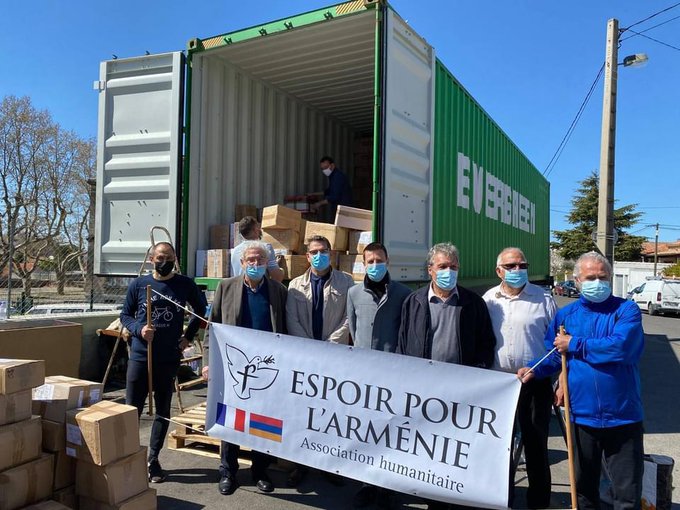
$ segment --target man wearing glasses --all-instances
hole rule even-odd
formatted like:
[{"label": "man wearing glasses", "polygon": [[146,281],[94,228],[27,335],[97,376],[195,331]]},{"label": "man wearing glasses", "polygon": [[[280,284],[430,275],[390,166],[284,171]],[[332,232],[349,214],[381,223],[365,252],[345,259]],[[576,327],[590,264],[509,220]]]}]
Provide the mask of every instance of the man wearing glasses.
[{"label": "man wearing glasses", "polygon": [[[497,342],[494,369],[514,374],[521,368],[527,366],[531,360],[541,357],[545,351],[544,340],[545,334],[556,312],[556,306],[552,296],[539,287],[528,282],[528,264],[521,248],[509,247],[501,251],[497,258],[496,271],[501,283],[487,291],[483,297],[487,304]],[[550,378],[532,380],[522,385],[517,408],[517,414],[524,447],[528,481],[527,504],[530,509],[550,507],[551,477],[548,455],[548,438],[553,392]],[[512,486],[511,482],[510,501],[512,501]]]},{"label": "man wearing glasses", "polygon": [[[286,309],[286,315],[288,334],[300,337],[343,344],[349,344],[349,327],[346,309],[346,300],[349,289],[354,286],[354,281],[349,274],[332,269],[330,261],[331,246],[329,240],[323,236],[315,235],[308,239],[307,258],[311,266],[304,274],[290,281]],[[297,486],[307,474],[307,467],[297,466],[290,475],[286,485],[293,487]]]}]

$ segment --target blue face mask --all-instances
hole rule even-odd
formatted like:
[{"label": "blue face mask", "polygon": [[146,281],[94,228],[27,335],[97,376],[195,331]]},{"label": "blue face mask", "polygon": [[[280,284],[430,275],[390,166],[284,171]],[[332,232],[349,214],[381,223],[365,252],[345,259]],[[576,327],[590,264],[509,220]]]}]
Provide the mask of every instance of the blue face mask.
[{"label": "blue face mask", "polygon": [[261,266],[257,265],[246,265],[246,274],[251,280],[255,281],[259,281],[264,277],[266,270],[266,266],[264,265]]},{"label": "blue face mask", "polygon": [[457,275],[458,271],[450,269],[442,269],[436,271],[436,285],[441,289],[445,291],[449,291],[453,290],[456,286],[457,282]]},{"label": "blue face mask", "polygon": [[609,282],[597,279],[592,281],[588,280],[581,282],[581,293],[586,300],[596,303],[600,303],[606,300],[611,294],[611,288]]},{"label": "blue face mask", "polygon": [[528,271],[525,269],[519,269],[517,270],[505,270],[504,280],[507,285],[515,289],[523,287],[528,281]]},{"label": "blue face mask", "polygon": [[370,264],[366,266],[366,273],[369,279],[375,282],[379,282],[383,280],[387,272],[387,263],[376,263],[374,264]]},{"label": "blue face mask", "polygon": [[327,269],[330,265],[330,254],[328,253],[317,252],[316,254],[312,255],[311,260],[311,265],[315,270],[319,271],[323,271]]}]

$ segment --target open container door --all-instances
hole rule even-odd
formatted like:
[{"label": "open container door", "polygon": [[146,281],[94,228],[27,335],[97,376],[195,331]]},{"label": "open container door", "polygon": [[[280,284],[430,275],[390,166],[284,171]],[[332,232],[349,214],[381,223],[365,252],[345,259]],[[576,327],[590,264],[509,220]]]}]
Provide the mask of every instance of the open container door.
[{"label": "open container door", "polygon": [[435,61],[434,50],[391,9],[386,7],[384,28],[382,141],[383,147],[382,198],[379,236],[388,249],[390,260],[390,273],[394,279],[413,281],[426,280],[425,259],[431,243],[431,185],[433,162],[434,118],[434,81]]},{"label": "open container door", "polygon": [[184,76],[184,58],[181,52],[103,61],[100,66],[100,80],[94,84],[99,93],[94,273],[100,275],[136,276],[150,244],[150,229],[154,226],[164,226],[173,236],[173,241],[177,243],[179,213],[178,208],[179,183],[182,153],[182,103]]}]

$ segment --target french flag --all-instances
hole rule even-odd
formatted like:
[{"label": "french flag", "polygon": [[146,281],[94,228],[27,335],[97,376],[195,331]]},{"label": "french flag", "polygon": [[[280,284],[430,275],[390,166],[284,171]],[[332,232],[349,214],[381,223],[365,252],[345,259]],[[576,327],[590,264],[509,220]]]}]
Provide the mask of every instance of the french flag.
[{"label": "french flag", "polygon": [[246,411],[232,406],[228,406],[219,402],[217,404],[216,423],[221,425],[241,432],[245,432],[246,416]]}]

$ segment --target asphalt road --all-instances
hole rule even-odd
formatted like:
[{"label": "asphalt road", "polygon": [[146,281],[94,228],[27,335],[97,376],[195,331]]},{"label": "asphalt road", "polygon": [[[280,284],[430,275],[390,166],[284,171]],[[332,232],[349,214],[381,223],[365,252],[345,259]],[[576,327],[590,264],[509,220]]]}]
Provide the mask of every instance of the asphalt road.
[{"label": "asphalt road", "polygon": [[[285,487],[286,471],[290,466],[274,467],[270,472],[276,488],[274,493],[267,495],[259,493],[252,484],[245,461],[237,477],[242,486],[231,496],[221,496],[217,490],[217,473],[218,459],[165,449],[161,454],[161,462],[168,474],[168,481],[154,486],[158,491],[158,508],[165,510],[190,510],[223,508],[257,510],[273,509],[288,510],[307,508],[336,509],[351,508],[352,497],[359,487],[357,482],[348,479],[343,486],[335,486],[318,473],[313,474],[296,490]],[[674,480],[680,480],[680,410],[680,317],[650,317],[643,312],[643,323],[646,336],[646,345],[641,364],[641,374],[645,412],[645,452],[668,455],[675,459]],[[566,447],[555,420],[550,440],[553,486],[552,508],[570,508]],[[525,493],[526,482],[525,473],[520,469],[517,474],[515,508],[526,508]],[[426,508],[421,501],[400,496],[391,508]],[[182,394],[186,405],[206,399],[206,387]],[[151,421],[144,416],[141,425],[142,444],[148,444]],[[673,510],[680,510],[680,494],[676,491],[673,498]],[[558,297],[558,305],[562,306],[573,299]]]}]

